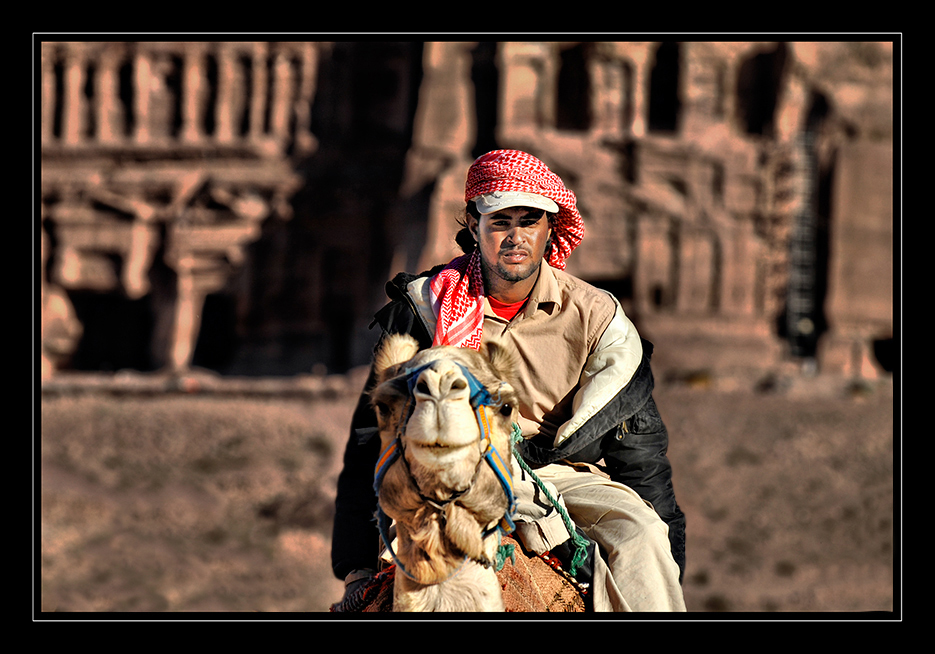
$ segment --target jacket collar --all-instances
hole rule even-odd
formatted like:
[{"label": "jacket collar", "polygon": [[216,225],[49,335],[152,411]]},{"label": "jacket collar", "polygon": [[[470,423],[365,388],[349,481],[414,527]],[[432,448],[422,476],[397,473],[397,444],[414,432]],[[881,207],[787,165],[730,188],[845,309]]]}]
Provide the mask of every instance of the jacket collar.
[{"label": "jacket collar", "polygon": [[[523,318],[530,318],[540,309],[551,314],[562,307],[562,295],[555,277],[554,269],[543,259],[541,263],[537,280],[530,293],[528,301],[522,312]],[[495,315],[490,307],[489,301],[485,297],[484,308],[485,316],[494,317]]]},{"label": "jacket collar", "polygon": [[537,311],[541,309],[551,314],[555,311],[562,309],[562,295],[555,277],[554,269],[543,259],[540,266],[539,276],[530,294],[528,303],[524,311],[525,317],[530,317]]}]

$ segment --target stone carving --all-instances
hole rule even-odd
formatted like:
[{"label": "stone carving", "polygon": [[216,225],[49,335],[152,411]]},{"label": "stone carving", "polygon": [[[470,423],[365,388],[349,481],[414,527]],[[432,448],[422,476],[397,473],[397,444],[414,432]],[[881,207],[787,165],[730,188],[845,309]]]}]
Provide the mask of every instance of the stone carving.
[{"label": "stone carving", "polygon": [[[42,293],[60,309],[43,313],[43,327],[67,314],[67,290],[82,289],[120,293],[133,300],[154,292],[159,309],[154,347],[156,359],[169,370],[184,370],[190,364],[205,296],[221,287],[243,260],[243,248],[259,237],[261,224],[270,217],[289,218],[291,197],[302,183],[290,157],[315,151],[316,142],[309,127],[320,43],[42,43],[41,109],[43,242],[54,241]],[[59,341],[43,341],[43,376],[48,376],[61,356],[52,353],[65,347]],[[153,287],[149,276],[156,259],[173,273],[169,284]]]},{"label": "stone carving", "polygon": [[[344,44],[328,90],[334,95],[324,130],[347,135],[356,127],[353,115],[382,116],[392,132],[412,131],[395,205],[382,195],[363,204],[350,193],[339,194],[330,218],[347,215],[355,254],[373,256],[368,247],[386,247],[387,276],[403,268],[421,270],[451,258],[464,172],[480,148],[509,147],[531,150],[574,184],[589,234],[568,264],[570,272],[614,290],[651,337],[694,342],[725,341],[731,354],[706,346],[679,350],[683,366],[769,366],[790,353],[789,329],[811,323],[821,337],[803,352],[825,370],[866,376],[880,373],[871,353],[874,340],[892,336],[893,46],[892,42],[592,42],[427,43],[366,66],[384,96],[358,92],[346,71],[365,44]],[[48,240],[48,275],[43,278],[43,334],[60,334],[42,345],[51,372],[81,332],[67,308],[69,293],[86,288],[136,298],[152,293],[161,314],[152,345],[167,368],[183,369],[190,364],[204,298],[228,280],[267,221],[291,216],[296,189],[315,183],[294,164],[302,156],[326,169],[347,159],[339,144],[323,158],[310,123],[321,70],[329,70],[334,43],[48,43],[41,50],[42,221]],[[807,130],[812,139],[815,245],[819,248],[805,292],[810,314],[787,321],[793,228],[802,212],[801,139]],[[370,277],[333,273],[291,300],[319,304],[336,282],[352,333],[363,333],[380,300]],[[323,261],[342,261],[344,250],[328,236],[333,253],[315,250],[293,264],[299,270],[321,270]],[[371,220],[381,221],[389,241],[370,245]],[[384,216],[360,220],[362,206],[383,208]],[[324,316],[322,305],[302,308],[303,315]],[[414,206],[428,214],[416,220],[408,215]],[[372,143],[374,156],[386,152],[385,144]],[[407,53],[420,52],[421,61],[406,61]],[[346,108],[371,101],[354,115]]]}]

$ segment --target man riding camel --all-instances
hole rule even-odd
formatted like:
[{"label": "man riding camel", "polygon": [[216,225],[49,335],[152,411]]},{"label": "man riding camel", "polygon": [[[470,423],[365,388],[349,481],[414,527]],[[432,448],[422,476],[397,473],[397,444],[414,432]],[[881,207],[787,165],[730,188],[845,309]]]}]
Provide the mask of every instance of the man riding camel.
[{"label": "man riding camel", "polygon": [[[584,237],[584,224],[576,205],[576,196],[541,160],[518,150],[498,150],[480,156],[469,169],[465,189],[466,214],[457,241],[465,254],[422,275],[399,274],[386,286],[390,302],[374,316],[384,333],[409,333],[425,348],[440,344],[478,349],[487,338],[501,341],[514,353],[522,437],[515,449],[538,479],[531,476],[514,461],[513,476],[517,505],[516,536],[528,551],[557,557],[567,569],[573,556],[579,579],[590,585],[589,596],[594,611],[685,611],[680,583],[685,561],[685,521],[674,495],[667,453],[668,435],[652,397],[651,344],[642,339],[613,296],[564,272],[566,259]],[[376,571],[378,553],[373,472],[381,443],[375,433],[376,419],[366,397],[372,378],[356,410],[338,484],[332,551],[333,572],[350,588]],[[545,500],[536,483],[545,484],[555,502]],[[570,534],[563,512],[575,523]],[[586,544],[587,561],[579,565]]]}]

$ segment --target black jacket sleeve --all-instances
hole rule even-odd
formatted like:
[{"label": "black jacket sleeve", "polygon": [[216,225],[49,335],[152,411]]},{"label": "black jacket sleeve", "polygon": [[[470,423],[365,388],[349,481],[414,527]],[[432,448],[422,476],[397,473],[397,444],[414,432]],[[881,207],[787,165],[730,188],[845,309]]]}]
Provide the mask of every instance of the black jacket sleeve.
[{"label": "black jacket sleeve", "polygon": [[338,478],[332,538],[332,568],[336,577],[343,580],[351,570],[368,568],[376,571],[379,546],[379,535],[374,517],[377,505],[373,484],[374,468],[379,454],[380,440],[376,430],[377,422],[375,414],[369,403],[368,392],[373,387],[374,375],[372,369],[352,419],[350,434],[343,457],[343,468]]},{"label": "black jacket sleeve", "polygon": [[[380,543],[375,517],[377,498],[373,486],[374,469],[379,455],[380,445],[376,416],[369,402],[369,394],[374,384],[374,374],[372,369],[352,419],[349,438],[345,448],[342,471],[338,480],[332,538],[332,568],[336,578],[343,579],[354,569],[376,569]],[[378,325],[382,328],[382,338],[391,333],[407,333],[416,337],[422,348],[431,345],[431,338],[399,290],[415,276],[400,273],[385,289],[392,300],[377,313],[371,327]]]},{"label": "black jacket sleeve", "polygon": [[614,430],[605,435],[602,449],[604,462],[611,478],[633,489],[645,500],[650,502],[661,518],[669,526],[669,538],[673,556],[680,569],[680,580],[684,577],[685,563],[685,517],[676,500],[672,482],[672,472],[670,463],[667,457],[668,433],[652,397],[651,396],[641,409]]}]

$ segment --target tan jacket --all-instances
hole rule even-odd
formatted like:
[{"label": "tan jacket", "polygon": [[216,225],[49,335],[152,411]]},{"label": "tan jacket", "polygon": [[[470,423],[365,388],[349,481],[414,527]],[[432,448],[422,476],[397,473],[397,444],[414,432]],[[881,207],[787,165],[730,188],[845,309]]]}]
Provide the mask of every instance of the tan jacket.
[{"label": "tan jacket", "polygon": [[[613,296],[543,262],[538,277],[525,307],[509,322],[495,315],[485,298],[484,340],[498,339],[508,344],[523,362],[516,369],[519,395],[522,399],[520,425],[526,438],[546,433],[556,446],[572,436],[579,427],[609,402],[629,381],[641,362],[643,351],[639,334]],[[436,319],[432,310],[427,276],[409,282],[408,291],[430,334],[434,332]]]},{"label": "tan jacket", "polygon": [[[684,516],[677,504],[671,482],[671,467],[665,455],[669,437],[652,399],[653,379],[649,362],[653,345],[642,340],[614,297],[544,263],[527,305],[509,324],[499,318],[485,305],[484,339],[499,337],[508,340],[522,359],[518,392],[526,398],[519,410],[525,441],[515,448],[533,469],[555,462],[602,463],[612,479],[633,489],[654,507],[668,526],[674,557],[684,571]],[[372,488],[373,472],[379,451],[379,438],[374,438],[376,419],[364,393],[355,413],[338,486],[332,545],[332,566],[339,579],[352,569],[376,567],[376,555],[371,546],[377,534],[372,520],[377,502]],[[384,333],[412,333],[424,348],[430,346],[436,323],[427,283],[440,267],[419,275],[400,273],[385,287],[391,301],[376,313],[372,326],[380,325]]]}]

